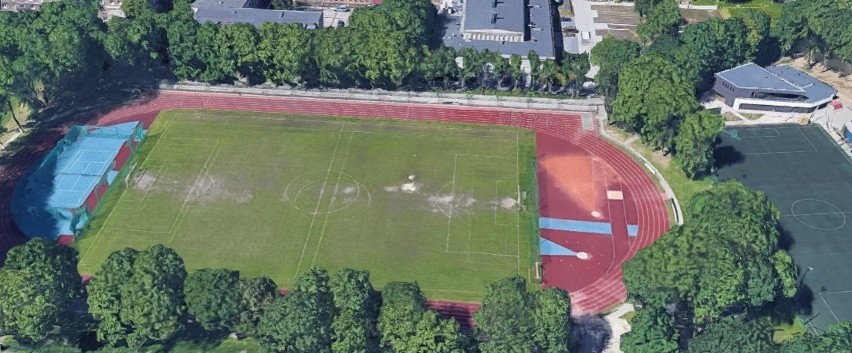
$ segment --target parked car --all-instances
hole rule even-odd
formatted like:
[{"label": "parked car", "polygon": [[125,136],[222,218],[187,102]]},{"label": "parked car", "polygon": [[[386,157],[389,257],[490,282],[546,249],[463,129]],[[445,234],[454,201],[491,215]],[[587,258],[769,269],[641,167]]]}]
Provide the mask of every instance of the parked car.
[{"label": "parked car", "polygon": [[339,12],[348,12],[351,10],[345,5],[340,5],[336,7],[335,6],[334,11]]}]

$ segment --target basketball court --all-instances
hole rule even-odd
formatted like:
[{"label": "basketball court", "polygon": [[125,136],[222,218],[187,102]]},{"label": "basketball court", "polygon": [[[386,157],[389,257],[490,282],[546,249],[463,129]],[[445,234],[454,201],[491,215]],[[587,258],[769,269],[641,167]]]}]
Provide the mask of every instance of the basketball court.
[{"label": "basketball court", "polygon": [[852,164],[847,156],[822,129],[814,125],[779,125],[770,126],[726,128],[721,135],[721,142],[716,151],[718,169],[717,174],[720,180],[736,179],[752,189],[764,191],[781,212],[782,247],[787,248],[799,268],[799,277],[803,282],[799,297],[804,319],[812,331],[819,331],[834,323],[852,320],[852,246],[850,235],[852,231]]}]

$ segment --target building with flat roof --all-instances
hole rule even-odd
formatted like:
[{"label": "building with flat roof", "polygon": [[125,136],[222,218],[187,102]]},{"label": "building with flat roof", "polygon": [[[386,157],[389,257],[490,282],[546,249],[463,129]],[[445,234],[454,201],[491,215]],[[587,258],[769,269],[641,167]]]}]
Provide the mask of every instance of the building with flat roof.
[{"label": "building with flat roof", "polygon": [[[44,3],[51,2],[57,0],[0,0],[0,10],[5,11],[19,12],[20,11],[39,11]],[[104,20],[117,16],[120,17],[124,17],[124,14],[121,8],[122,0],[100,0],[101,8],[98,14],[98,17]]]},{"label": "building with flat roof", "polygon": [[146,132],[141,122],[135,121],[106,127],[86,126],[73,126],[66,134],[37,166],[23,177],[15,187],[11,200],[11,214],[19,228],[26,236],[53,239],[61,237],[73,237],[88,224],[92,213],[129,159],[138,150],[144,139]]},{"label": "building with flat roof", "polygon": [[837,91],[832,87],[816,79],[804,72],[788,66],[769,66],[765,68],[753,63],[749,63],[714,74],[716,79],[713,89],[716,93],[724,98],[726,105],[738,110],[751,110],[796,113],[808,113],[825,106],[836,97]]},{"label": "building with flat roof", "polygon": [[210,22],[220,24],[246,23],[258,27],[267,22],[286,24],[295,23],[309,29],[321,28],[323,23],[323,12],[317,11],[268,10],[269,0],[198,0],[192,4],[195,19],[200,23]]},{"label": "building with flat roof", "polygon": [[530,51],[534,51],[542,58],[556,58],[561,52],[561,37],[555,24],[556,14],[552,0],[466,0],[459,15],[444,15],[445,30],[443,40],[445,45],[456,49],[469,48],[499,52],[505,56],[516,54],[526,57]]}]

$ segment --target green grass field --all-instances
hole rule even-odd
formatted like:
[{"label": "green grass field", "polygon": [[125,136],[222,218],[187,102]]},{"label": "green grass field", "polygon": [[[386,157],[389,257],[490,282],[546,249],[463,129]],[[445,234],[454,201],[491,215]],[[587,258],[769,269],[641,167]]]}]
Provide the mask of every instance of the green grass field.
[{"label": "green grass field", "polygon": [[502,127],[388,120],[327,119],[253,113],[202,111],[168,111],[160,114],[135,160],[136,170],[111,190],[100,206],[90,227],[75,243],[81,254],[80,273],[94,274],[109,254],[124,247],[143,248],[160,243],[178,250],[189,270],[208,267],[237,269],[245,276],[270,275],[280,287],[290,287],[298,273],[314,266],[335,270],[346,267],[370,270],[373,283],[379,287],[390,280],[417,281],[431,298],[479,301],[489,282],[518,273],[530,279],[538,243],[535,236],[534,139],[532,132]]}]

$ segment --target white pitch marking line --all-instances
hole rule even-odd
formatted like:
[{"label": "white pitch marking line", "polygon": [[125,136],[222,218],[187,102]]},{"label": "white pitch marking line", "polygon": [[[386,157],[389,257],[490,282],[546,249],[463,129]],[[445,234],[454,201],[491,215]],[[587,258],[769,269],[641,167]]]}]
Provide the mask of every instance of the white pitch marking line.
[{"label": "white pitch marking line", "polygon": [[823,295],[823,293],[819,293],[820,298],[829,310],[829,311],[838,323],[841,322],[831,307],[825,299]]},{"label": "white pitch marking line", "polygon": [[[450,202],[448,214],[448,222],[445,251],[449,251],[449,245],[451,233],[451,229],[453,212],[454,206],[453,202]],[[457,163],[458,155],[457,153],[454,157],[453,175],[451,181],[452,186],[451,187],[451,191],[450,195],[453,196],[455,195],[455,186],[457,167]]]},{"label": "white pitch marking line", "polygon": [[337,180],[335,184],[332,196],[326,212],[325,217],[318,242],[312,261],[312,267],[315,266],[317,257],[321,247],[329,218],[332,212],[331,212],[340,184],[346,162],[346,158],[348,157],[351,146],[353,136],[351,134],[348,142],[345,155],[344,156],[343,164],[340,166]]},{"label": "white pitch marking line", "polygon": [[298,277],[302,262],[303,262],[306,249],[310,239],[312,230],[314,226],[319,208],[321,205],[328,179],[332,170],[333,166],[346,123],[342,121],[341,126],[332,156],[329,163],[323,183],[321,187],[317,203],[311,217],[311,221],[309,227],[297,267],[296,272],[294,276],[294,280]]},{"label": "white pitch marking line", "polygon": [[[187,197],[185,197],[177,216],[168,231],[172,234],[172,236],[167,244],[171,244],[174,240],[177,234],[176,232],[176,228],[185,217],[191,206],[189,205],[190,197],[189,198],[192,187],[187,191]],[[214,146],[207,159],[198,174],[193,185],[194,186],[198,184],[205,172],[205,171],[209,173],[209,169],[212,165],[211,161],[215,161],[219,155],[217,151],[218,142],[216,147]]]}]

